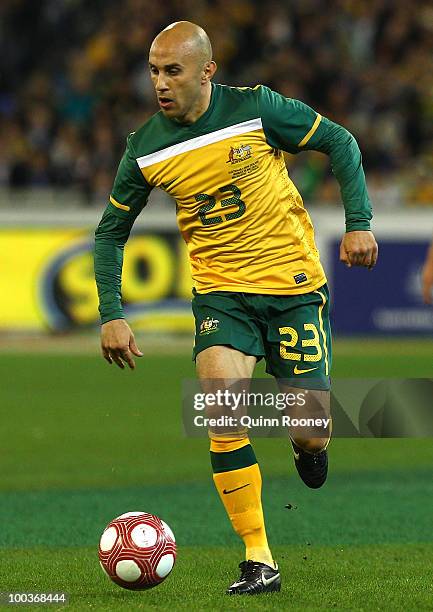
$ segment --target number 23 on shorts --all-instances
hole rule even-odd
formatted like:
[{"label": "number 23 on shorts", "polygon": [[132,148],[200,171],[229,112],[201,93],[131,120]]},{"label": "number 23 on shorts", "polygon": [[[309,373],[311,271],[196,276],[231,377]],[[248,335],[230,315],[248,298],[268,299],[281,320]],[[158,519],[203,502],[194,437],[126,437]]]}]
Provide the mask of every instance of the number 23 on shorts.
[{"label": "number 23 on shorts", "polygon": [[320,360],[325,357],[325,375],[329,375],[329,368],[326,343],[326,338],[322,329],[323,343],[324,345],[323,350],[320,340],[320,333],[317,327],[314,323],[303,323],[303,329],[306,336],[301,341],[301,347],[304,348],[312,347],[315,351],[311,353],[297,352],[290,351],[289,349],[294,349],[298,343],[299,336],[298,332],[294,327],[288,326],[279,327],[279,331],[280,335],[287,336],[289,339],[280,340],[280,357],[285,360],[300,362],[295,364],[294,371],[295,374],[301,374],[318,369]]}]

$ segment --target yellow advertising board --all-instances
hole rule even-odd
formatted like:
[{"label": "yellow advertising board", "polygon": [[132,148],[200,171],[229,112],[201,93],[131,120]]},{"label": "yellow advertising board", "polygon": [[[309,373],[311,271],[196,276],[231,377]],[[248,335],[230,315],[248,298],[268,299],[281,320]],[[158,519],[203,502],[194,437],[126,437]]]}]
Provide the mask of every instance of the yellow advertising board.
[{"label": "yellow advertising board", "polygon": [[[98,302],[93,270],[93,230],[54,227],[48,228],[0,229],[0,289],[2,297],[0,301],[0,330],[33,330],[50,329],[58,331],[92,326],[99,322]],[[175,233],[135,234],[130,237],[125,249],[123,273],[122,294],[126,316],[136,329],[172,330],[191,331],[193,324],[190,308],[191,290],[191,280],[186,251],[183,241]]]}]

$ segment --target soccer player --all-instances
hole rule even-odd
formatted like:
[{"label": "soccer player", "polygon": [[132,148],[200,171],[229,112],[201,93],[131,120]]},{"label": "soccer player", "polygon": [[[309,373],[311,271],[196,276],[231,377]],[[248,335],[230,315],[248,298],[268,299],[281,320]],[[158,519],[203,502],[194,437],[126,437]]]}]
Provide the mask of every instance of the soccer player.
[{"label": "soccer player", "polygon": [[[287,174],[282,151],[297,153],[307,149],[329,154],[333,171],[340,185],[347,227],[341,242],[340,259],[348,266],[374,267],[378,255],[377,244],[370,230],[371,210],[359,149],[353,136],[344,128],[328,120],[299,100],[289,99],[261,85],[252,88],[220,86],[211,82],[216,70],[209,38],[201,27],[186,21],[168,25],[152,42],[149,57],[149,69],[160,108],[141,128],[129,135],[107,208],[96,231],[95,270],[100,302],[102,354],[109,363],[135,368],[134,356],[142,356],[124,316],[121,303],[121,279],[123,248],[136,218],[145,205],[152,188],[160,187],[176,199],[178,224],[187,245],[194,284],[192,306],[196,324],[194,354],[198,376],[205,388],[214,379],[250,379],[258,359],[265,357],[268,372],[278,379],[294,380],[293,386],[316,391],[329,396],[331,357],[328,288],[315,244],[312,224],[299,193]],[[240,564],[241,577],[228,588],[228,594],[253,594],[280,590],[280,575],[268,545],[261,502],[261,474],[247,434],[241,431],[237,436],[211,435],[210,452],[215,484],[234,529],[246,546],[246,560]],[[318,437],[291,436],[295,465],[303,481],[312,488],[320,487],[327,477],[327,447],[329,434]]]}]

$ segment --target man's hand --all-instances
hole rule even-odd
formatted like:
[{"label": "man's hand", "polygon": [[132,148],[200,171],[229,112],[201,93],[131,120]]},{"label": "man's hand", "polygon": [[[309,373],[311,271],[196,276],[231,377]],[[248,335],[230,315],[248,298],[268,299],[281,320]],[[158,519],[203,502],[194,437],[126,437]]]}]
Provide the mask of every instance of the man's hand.
[{"label": "man's hand", "polygon": [[378,247],[372,231],[352,231],[344,234],[340,247],[340,260],[349,267],[356,266],[363,266],[371,269],[375,266],[378,256]]},{"label": "man's hand", "polygon": [[433,275],[433,244],[429,249],[422,271],[422,290],[424,302],[427,304],[432,304]]},{"label": "man's hand", "polygon": [[132,355],[140,357],[144,355],[139,349],[136,344],[134,336],[127,322],[123,319],[116,319],[103,324],[101,328],[101,345],[103,357],[111,364],[113,361],[122,369],[126,368],[124,364],[126,362],[131,369],[135,369],[135,362]]}]

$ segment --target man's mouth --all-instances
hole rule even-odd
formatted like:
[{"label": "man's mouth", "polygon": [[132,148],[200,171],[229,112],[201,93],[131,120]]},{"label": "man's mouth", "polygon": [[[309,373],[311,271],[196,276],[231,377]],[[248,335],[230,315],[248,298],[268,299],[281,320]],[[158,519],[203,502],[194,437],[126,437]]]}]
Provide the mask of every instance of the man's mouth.
[{"label": "man's mouth", "polygon": [[170,98],[164,96],[160,96],[159,98],[158,96],[158,101],[161,108],[166,109],[171,107],[174,103],[174,101]]}]

